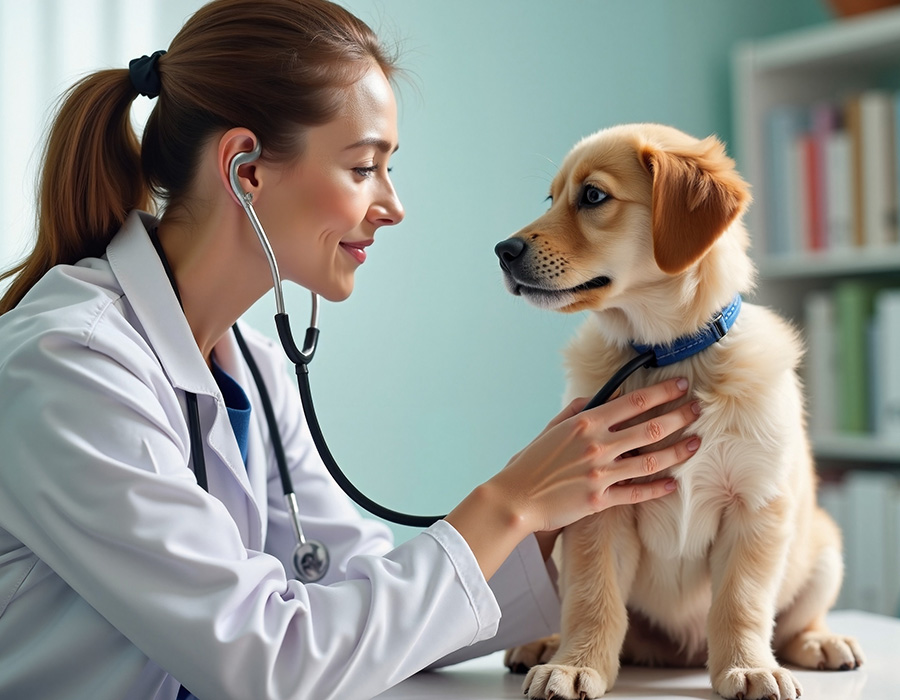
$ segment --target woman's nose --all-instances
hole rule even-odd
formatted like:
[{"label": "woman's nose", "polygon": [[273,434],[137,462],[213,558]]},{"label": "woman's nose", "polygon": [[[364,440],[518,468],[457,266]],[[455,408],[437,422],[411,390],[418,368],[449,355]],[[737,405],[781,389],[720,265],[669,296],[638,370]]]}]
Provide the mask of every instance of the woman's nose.
[{"label": "woman's nose", "polygon": [[388,194],[384,199],[374,204],[370,211],[370,219],[379,226],[386,225],[395,225],[401,222],[405,215],[405,210],[392,185]]}]

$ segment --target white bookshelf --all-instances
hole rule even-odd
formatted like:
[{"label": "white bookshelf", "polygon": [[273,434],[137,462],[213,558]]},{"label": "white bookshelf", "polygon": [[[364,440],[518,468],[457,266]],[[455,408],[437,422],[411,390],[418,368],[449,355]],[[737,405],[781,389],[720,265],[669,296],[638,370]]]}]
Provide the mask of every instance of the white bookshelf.
[{"label": "white bookshelf", "polygon": [[[772,108],[789,105],[806,106],[821,101],[841,102],[849,96],[871,88],[900,89],[900,7],[853,17],[766,39],[738,45],[733,54],[733,101],[736,144],[734,149],[740,171],[753,187],[754,201],[746,219],[754,242],[752,251],[761,275],[756,300],[780,311],[796,323],[802,324],[802,300],[808,291],[830,288],[839,278],[900,278],[900,244],[880,249],[867,248],[767,256],[765,228],[767,220],[765,119]],[[900,442],[893,444],[866,435],[834,436],[814,442],[817,459],[850,464],[900,465]]]}]

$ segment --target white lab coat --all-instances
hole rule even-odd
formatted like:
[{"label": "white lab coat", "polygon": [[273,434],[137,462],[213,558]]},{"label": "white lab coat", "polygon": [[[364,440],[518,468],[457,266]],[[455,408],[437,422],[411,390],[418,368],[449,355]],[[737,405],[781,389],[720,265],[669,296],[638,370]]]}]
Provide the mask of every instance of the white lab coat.
[{"label": "white lab coat", "polygon": [[[532,537],[521,545],[488,586],[463,538],[443,520],[395,549],[386,526],[361,517],[326,473],[312,444],[293,383],[277,344],[246,328],[245,335],[272,397],[308,537],[328,543],[333,565],[323,585],[302,585],[286,576],[294,541],[256,387],[230,333],[215,348],[217,360],[246,390],[252,405],[248,463],[245,469],[219,390],[196,346],[146,231],[153,218],[135,211],[109,246],[105,257],[51,270],[14,310],[0,317],[0,697],[105,700],[173,699],[181,681],[203,700],[369,698],[428,665],[525,641],[554,631],[560,614],[555,591]],[[189,467],[190,443],[184,405],[185,389],[198,394],[210,494],[199,488]]]}]

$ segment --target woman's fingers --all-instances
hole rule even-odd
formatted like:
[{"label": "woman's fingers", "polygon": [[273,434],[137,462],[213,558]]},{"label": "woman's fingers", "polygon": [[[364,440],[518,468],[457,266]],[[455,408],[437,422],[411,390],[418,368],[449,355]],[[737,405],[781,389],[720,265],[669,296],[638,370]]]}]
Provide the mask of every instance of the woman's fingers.
[{"label": "woman's fingers", "polygon": [[623,423],[637,417],[651,409],[676,400],[684,396],[687,392],[690,383],[684,378],[674,378],[653,385],[631,391],[591,410],[602,417],[611,426]]},{"label": "woman's fingers", "polygon": [[698,401],[692,401],[658,416],[651,418],[632,426],[614,432],[616,447],[620,454],[655,443],[690,425],[700,415],[700,406]]},{"label": "woman's fingers", "polygon": [[688,459],[700,447],[700,437],[691,436],[665,448],[622,458],[615,463],[615,474],[618,482],[626,480],[652,476],[662,471],[680,464]]},{"label": "woman's fingers", "polygon": [[607,490],[606,501],[609,507],[620,505],[635,504],[659,498],[668,494],[676,489],[676,483],[674,479],[660,479],[650,482],[616,485]]},{"label": "woman's fingers", "polygon": [[[664,449],[624,458],[617,462],[617,474],[621,474],[621,480],[625,481],[636,478],[649,476],[682,463],[698,450],[701,442],[698,437],[692,436]],[[610,505],[633,504],[661,497],[676,489],[675,479],[657,479],[652,481],[640,482],[617,483],[607,490],[607,498]]]}]

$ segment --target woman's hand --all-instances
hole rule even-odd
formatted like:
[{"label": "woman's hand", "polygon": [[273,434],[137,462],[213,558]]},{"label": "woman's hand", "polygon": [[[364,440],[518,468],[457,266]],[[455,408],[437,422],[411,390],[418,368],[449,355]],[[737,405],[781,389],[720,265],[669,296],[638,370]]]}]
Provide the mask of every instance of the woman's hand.
[{"label": "woman's hand", "polygon": [[556,530],[589,515],[619,504],[638,503],[670,493],[676,487],[673,479],[663,479],[635,482],[629,480],[650,476],[683,462],[700,446],[697,437],[685,438],[670,446],[633,456],[633,451],[655,443],[688,426],[699,414],[698,403],[689,402],[668,412],[624,428],[620,427],[652,409],[683,397],[689,388],[686,379],[673,379],[625,394],[605,404],[582,413],[587,399],[575,400],[554,419],[539,436],[513,458],[504,470],[474,490],[447,518],[468,542],[488,578],[522,539],[532,532]]}]

